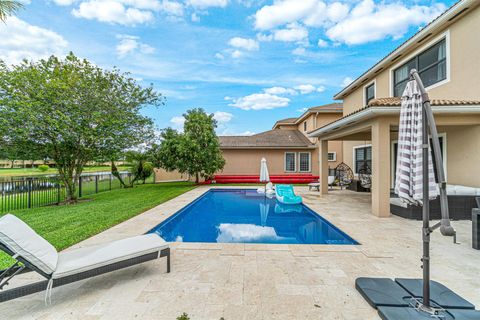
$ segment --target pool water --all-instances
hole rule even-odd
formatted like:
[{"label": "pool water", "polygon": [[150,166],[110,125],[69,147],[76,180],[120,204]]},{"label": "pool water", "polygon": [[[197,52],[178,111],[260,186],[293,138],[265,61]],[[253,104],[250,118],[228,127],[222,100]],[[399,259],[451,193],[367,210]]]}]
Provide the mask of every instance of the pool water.
[{"label": "pool water", "polygon": [[358,244],[357,242],[326,220],[305,205],[285,205],[278,202],[275,198],[271,199],[250,189],[212,189],[151,230],[150,233],[155,232],[167,241],[172,242],[240,243],[312,244]]}]

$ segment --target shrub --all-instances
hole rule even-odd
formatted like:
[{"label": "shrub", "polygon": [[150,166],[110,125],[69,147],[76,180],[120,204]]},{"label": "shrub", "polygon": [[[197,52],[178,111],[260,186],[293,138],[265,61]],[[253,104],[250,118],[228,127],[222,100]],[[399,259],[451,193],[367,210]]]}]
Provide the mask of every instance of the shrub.
[{"label": "shrub", "polygon": [[44,165],[39,165],[38,168],[39,171],[44,172],[48,171],[49,167],[48,165],[42,164]]},{"label": "shrub", "polygon": [[188,314],[184,313],[180,316],[176,318],[178,319],[175,320],[190,320],[190,316],[189,318]]}]

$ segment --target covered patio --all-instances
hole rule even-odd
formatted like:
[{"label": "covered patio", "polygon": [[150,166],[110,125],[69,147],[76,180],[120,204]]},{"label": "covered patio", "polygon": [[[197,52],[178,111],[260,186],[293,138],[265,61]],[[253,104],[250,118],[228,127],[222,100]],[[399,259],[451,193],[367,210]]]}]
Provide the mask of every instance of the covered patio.
[{"label": "covered patio", "polygon": [[[371,144],[372,160],[371,213],[378,217],[390,217],[390,199],[395,173],[396,160],[394,151],[398,133],[400,106],[400,98],[374,99],[368,106],[361,109],[325,126],[311,132],[309,136],[318,139],[319,149],[321,194],[328,194],[328,141],[347,141],[354,142],[367,141]],[[480,188],[477,175],[472,175],[472,169],[478,171],[478,165],[476,161],[480,156],[480,102],[474,101],[452,100],[432,100],[432,107],[440,135],[443,139],[443,154],[448,183]]]}]

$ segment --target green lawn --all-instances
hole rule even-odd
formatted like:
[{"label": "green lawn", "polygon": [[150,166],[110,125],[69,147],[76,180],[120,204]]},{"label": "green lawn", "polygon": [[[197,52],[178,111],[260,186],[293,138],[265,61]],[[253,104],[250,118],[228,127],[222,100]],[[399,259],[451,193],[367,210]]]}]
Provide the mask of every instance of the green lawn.
[{"label": "green lawn", "polygon": [[[43,175],[48,174],[56,174],[59,172],[54,168],[50,168],[48,171],[44,172],[41,171],[36,168],[0,168],[0,177],[17,176]],[[110,172],[111,169],[110,166],[93,166],[89,167],[85,167],[83,172]],[[119,166],[117,169],[121,171],[128,170],[129,167],[125,166]]]},{"label": "green lawn", "polygon": [[[88,196],[92,201],[84,202],[76,205],[60,206],[52,206],[16,211],[12,213],[27,223],[42,236],[54,245],[57,249],[61,250],[90,237],[162,203],[195,188],[194,183],[184,182],[174,182],[169,183],[138,185],[131,189],[120,189]],[[0,270],[4,268],[11,263],[11,258],[0,251]]]}]

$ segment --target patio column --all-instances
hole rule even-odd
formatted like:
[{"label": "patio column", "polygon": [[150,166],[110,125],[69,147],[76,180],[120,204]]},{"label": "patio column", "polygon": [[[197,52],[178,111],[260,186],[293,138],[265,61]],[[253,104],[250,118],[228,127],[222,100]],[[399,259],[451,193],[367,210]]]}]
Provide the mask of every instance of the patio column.
[{"label": "patio column", "polygon": [[371,130],[372,136],[372,194],[372,213],[378,217],[386,217],[390,216],[390,164],[390,126],[388,122],[379,118],[372,126]]},{"label": "patio column", "polygon": [[320,179],[320,194],[327,194],[328,192],[328,176],[329,172],[328,167],[328,140],[320,140],[319,143],[319,157],[320,161],[319,165],[320,169],[319,171]]}]

